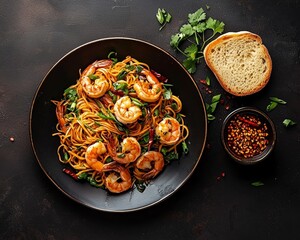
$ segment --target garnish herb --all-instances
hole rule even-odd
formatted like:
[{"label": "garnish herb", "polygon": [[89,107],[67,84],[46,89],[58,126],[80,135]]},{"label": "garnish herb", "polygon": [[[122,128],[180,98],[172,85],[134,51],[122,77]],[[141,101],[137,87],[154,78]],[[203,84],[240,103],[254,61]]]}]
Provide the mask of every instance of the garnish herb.
[{"label": "garnish herb", "polygon": [[124,80],[124,79],[128,72],[126,70],[122,70],[117,76],[117,80]]},{"label": "garnish herb", "polygon": [[219,102],[221,97],[221,94],[219,94],[212,97],[212,99],[211,104],[207,104],[206,102],[206,109],[207,113],[208,121],[211,121],[215,119],[214,115],[212,114],[214,113]]},{"label": "garnish herb", "polygon": [[136,180],[135,183],[135,185],[138,191],[142,193],[146,189],[146,185],[147,186],[145,182],[138,180]]},{"label": "garnish herb", "polygon": [[172,95],[172,93],[171,89],[165,89],[164,93],[163,94],[164,99],[168,99],[167,100],[171,99]]},{"label": "garnish herb", "polygon": [[168,162],[172,161],[173,160],[178,160],[179,158],[179,156],[177,152],[173,151],[169,153],[165,156],[165,160]]},{"label": "garnish herb", "polygon": [[120,131],[125,132],[126,135],[128,135],[128,130],[129,132],[128,128],[125,127],[127,126],[125,126],[115,118],[115,117],[109,110],[107,111],[108,115],[106,115],[102,112],[98,112],[98,115],[102,118],[106,120],[110,120],[114,121],[117,125],[117,126]]},{"label": "garnish herb", "polygon": [[266,109],[267,111],[271,111],[276,108],[278,104],[282,104],[283,105],[287,104],[287,102],[283,100],[276,97],[270,97],[269,99],[271,100],[269,104]]},{"label": "garnish herb", "polygon": [[76,109],[76,105],[78,97],[76,89],[71,88],[67,88],[64,92],[65,99],[69,101],[68,104],[67,108],[70,112],[74,112]]},{"label": "garnish herb", "polygon": [[113,86],[115,90],[119,90],[124,91],[122,92],[126,95],[128,95],[129,89],[128,91],[128,86],[126,82],[116,82],[112,84],[114,85]]},{"label": "garnish herb", "polygon": [[[224,23],[210,17],[207,19],[206,13],[204,12],[203,8],[199,8],[196,12],[188,14],[188,23],[182,25],[178,33],[171,36],[170,44],[174,49],[178,51],[185,56],[183,63],[184,67],[191,73],[194,73],[196,70],[196,66],[200,61],[201,58],[203,58],[203,51],[207,43],[217,34],[221,34],[224,30]],[[180,47],[184,43],[189,44],[183,51]],[[206,37],[209,33],[209,35],[206,39]]]},{"label": "garnish herb", "polygon": [[161,27],[159,28],[159,32],[160,31],[164,28],[166,24],[170,22],[172,18],[171,14],[169,13],[164,9],[158,8],[158,10],[156,14],[156,18],[159,23],[160,23]]},{"label": "garnish herb", "polygon": [[186,155],[187,154],[189,150],[187,145],[185,141],[183,141],[182,144],[183,151]]},{"label": "garnish herb", "polygon": [[114,62],[112,63],[117,63],[118,61],[119,60],[115,57],[117,57],[117,53],[112,51],[112,53],[111,51],[108,55],[108,58],[112,60]]},{"label": "garnish herb", "polygon": [[283,124],[286,128],[287,127],[291,126],[296,125],[296,122],[292,121],[294,120],[288,119],[284,119]]},{"label": "garnish herb", "polygon": [[264,185],[264,183],[260,181],[255,181],[257,182],[252,182],[251,185],[255,187],[259,187]]},{"label": "garnish herb", "polygon": [[131,100],[133,104],[134,104],[139,107],[142,107],[147,106],[147,103],[143,103],[139,100],[136,98],[130,97]]},{"label": "garnish herb", "polygon": [[95,80],[99,78],[97,75],[91,74],[87,76],[92,80]]},{"label": "garnish herb", "polygon": [[207,76],[205,80],[206,81],[206,85],[209,86],[210,86],[210,84],[211,82],[209,77]]},{"label": "garnish herb", "polygon": [[287,102],[283,100],[276,97],[270,97],[269,99],[274,102],[276,102],[280,104],[286,104]]}]

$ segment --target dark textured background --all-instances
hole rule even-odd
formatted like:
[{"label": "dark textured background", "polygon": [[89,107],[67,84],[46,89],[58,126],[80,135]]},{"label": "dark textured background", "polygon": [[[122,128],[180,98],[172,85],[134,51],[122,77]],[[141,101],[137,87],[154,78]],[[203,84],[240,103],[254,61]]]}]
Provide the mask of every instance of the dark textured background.
[{"label": "dark textured background", "polygon": [[[122,238],[131,239],[290,239],[299,239],[300,187],[299,127],[300,119],[299,103],[300,85],[300,25],[299,20],[300,4],[299,0],[289,1],[228,0],[212,1],[97,0],[91,1],[68,0],[64,1],[53,0],[49,1],[29,0],[12,1],[2,0],[0,4],[0,180],[0,239],[118,239]],[[99,212],[73,202],[58,190],[47,178],[38,165],[31,147],[29,135],[29,110],[35,91],[49,69],[65,54],[81,44],[104,37],[121,36],[132,37],[148,41],[168,51],[181,61],[182,57],[174,52],[169,45],[170,38],[187,19],[187,14],[207,5],[211,8],[206,13],[226,23],[225,32],[247,30],[259,34],[268,48],[273,61],[273,72],[269,83],[264,90],[250,97],[228,99],[212,74],[203,63],[199,65],[197,72],[193,75],[203,95],[205,101],[209,102],[214,94],[221,93],[230,106],[228,111],[222,104],[217,108],[215,120],[208,125],[208,147],[205,151],[200,163],[192,176],[182,188],[170,198],[155,206],[138,212],[120,214]],[[278,137],[277,145],[269,161],[256,167],[247,168],[236,165],[225,153],[220,142],[221,124],[227,114],[236,107],[249,105],[265,110],[271,95],[287,100],[287,105],[277,107],[274,111],[268,113],[276,125]],[[164,8],[173,15],[173,20],[161,32],[155,17],[158,7]],[[212,80],[212,94],[207,93],[199,80],[209,76]],[[284,118],[291,118],[299,123],[295,126],[287,129],[281,124]],[[253,181],[262,181],[265,186],[259,187],[250,186]],[[217,180],[223,171],[226,177]],[[10,137],[15,138],[14,142],[10,142]]]}]

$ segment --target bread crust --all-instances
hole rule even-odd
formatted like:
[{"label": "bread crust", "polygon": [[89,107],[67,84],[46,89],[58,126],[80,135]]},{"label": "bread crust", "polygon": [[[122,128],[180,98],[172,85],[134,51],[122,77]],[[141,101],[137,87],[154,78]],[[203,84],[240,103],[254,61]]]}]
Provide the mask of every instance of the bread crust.
[{"label": "bread crust", "polygon": [[[266,46],[262,43],[262,39],[259,35],[246,31],[241,31],[239,32],[229,32],[222,35],[208,44],[205,48],[203,52],[205,61],[207,65],[211,70],[224,90],[235,96],[245,96],[250,95],[256,93],[265,87],[269,81],[271,75],[272,69],[272,61],[270,55]],[[258,43],[260,48],[262,49],[265,56],[266,64],[267,68],[264,74],[265,75],[257,85],[253,86],[251,90],[243,91],[236,91],[230,88],[223,77],[218,70],[210,60],[210,54],[212,54],[212,49],[221,44],[227,41],[234,41],[238,39],[243,39],[245,38],[252,39]]]}]

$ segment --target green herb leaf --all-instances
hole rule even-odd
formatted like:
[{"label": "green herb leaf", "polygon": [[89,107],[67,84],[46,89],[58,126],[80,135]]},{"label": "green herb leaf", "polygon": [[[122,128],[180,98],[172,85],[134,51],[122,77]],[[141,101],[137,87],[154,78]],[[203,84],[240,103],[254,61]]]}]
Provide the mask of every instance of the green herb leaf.
[{"label": "green herb leaf", "polygon": [[214,113],[219,102],[221,98],[221,94],[217,94],[219,95],[214,95],[212,98],[211,104],[207,104],[206,102],[205,106],[206,104],[206,109],[208,120],[209,121],[211,121],[215,119],[214,115],[213,117],[213,113]]},{"label": "green herb leaf", "polygon": [[193,29],[198,33],[203,33],[207,28],[206,27],[206,23],[202,22],[202,23],[197,24],[199,25],[193,26]]},{"label": "green herb leaf", "polygon": [[[177,33],[171,36],[170,44],[173,49],[179,52],[184,55],[183,66],[187,69],[189,73],[195,73],[197,65],[200,63],[200,59],[204,57],[203,54],[203,50],[207,43],[218,33],[223,33],[225,24],[222,22],[215,19],[210,18],[206,19],[206,14],[202,7],[195,12],[188,15],[187,23],[182,24]],[[185,41],[193,44],[187,47],[183,52],[181,48],[181,44],[186,47]],[[212,30],[213,32],[209,34],[206,33],[207,30]]]},{"label": "green herb leaf", "polygon": [[270,97],[269,99],[273,102],[275,102],[281,104],[286,104],[287,102],[283,100],[276,97]]},{"label": "green herb leaf", "polygon": [[159,7],[158,10],[156,14],[156,17],[159,23],[162,24],[163,24],[165,20],[164,17],[163,11],[162,11]]},{"label": "green herb leaf", "polygon": [[255,181],[257,182],[252,182],[251,185],[255,187],[259,187],[264,185],[264,183],[260,181]]},{"label": "green herb leaf", "polygon": [[179,50],[178,48],[181,41],[184,39],[185,35],[182,33],[178,33],[176,34],[175,34],[171,36],[171,40],[170,43],[171,47],[175,48]]},{"label": "green herb leaf", "polygon": [[108,54],[108,58],[112,60],[114,62],[112,63],[117,63],[118,61],[119,60],[115,57],[117,57],[117,53],[112,51]]},{"label": "green herb leaf", "polygon": [[168,162],[170,162],[170,161],[179,159],[179,156],[177,152],[173,151],[169,153],[165,156],[165,160]]},{"label": "green herb leaf", "polygon": [[195,32],[195,29],[193,29],[192,25],[188,24],[184,24],[180,29],[180,32],[186,37],[192,36]]},{"label": "green herb leaf", "polygon": [[184,53],[186,53],[188,57],[189,55],[189,59],[194,60],[192,61],[196,60],[196,56],[198,51],[197,45],[196,44],[192,44],[188,46],[184,51]]},{"label": "green herb leaf", "polygon": [[207,76],[205,80],[206,81],[206,85],[209,86],[211,85],[211,81],[209,77]]},{"label": "green herb leaf", "polygon": [[136,98],[130,97],[131,100],[133,104],[134,104],[139,107],[143,107],[147,105],[147,103],[143,103],[139,100]]},{"label": "green herb leaf", "polygon": [[189,73],[195,73],[196,69],[196,65],[197,61],[195,59],[187,58],[183,61],[183,66],[187,69]]},{"label": "green herb leaf", "polygon": [[141,73],[141,72],[143,69],[143,67],[139,65],[137,66],[136,67],[136,71],[137,73]]},{"label": "green herb leaf", "polygon": [[206,19],[206,14],[203,9],[204,8],[202,8],[198,9],[196,12],[189,14],[188,15],[188,21],[191,25],[195,25],[199,23],[201,21]]},{"label": "green herb leaf", "polygon": [[142,193],[143,191],[144,193],[144,189],[145,190],[147,185],[145,184],[147,183],[137,180],[135,181],[135,185],[138,191]]},{"label": "green herb leaf", "polygon": [[158,22],[162,25],[159,30],[159,31],[163,29],[165,27],[166,23],[169,23],[171,21],[172,17],[170,13],[169,13],[164,9],[158,8],[158,10],[156,14],[156,18]]},{"label": "green herb leaf", "polygon": [[182,144],[183,151],[186,155],[189,151],[188,147],[185,141],[183,141]]},{"label": "green herb leaf", "polygon": [[215,116],[214,116],[211,114],[207,114],[208,121],[210,121],[215,120]]},{"label": "green herb leaf", "polygon": [[120,72],[117,76],[117,80],[124,80],[124,79],[128,72],[125,70],[124,70],[120,71]]},{"label": "green herb leaf", "polygon": [[273,101],[271,101],[267,107],[266,109],[267,111],[271,111],[277,107],[278,103]]},{"label": "green herb leaf", "polygon": [[219,95],[214,95],[212,98],[212,103],[215,103],[220,101],[221,95],[222,94],[217,94]]},{"label": "green herb leaf", "polygon": [[206,24],[206,28],[213,30],[213,35],[215,35],[217,33],[221,33],[225,30],[224,29],[225,24],[224,23],[219,21],[215,19],[212,19],[211,17],[207,19]]},{"label": "green herb leaf", "polygon": [[167,100],[171,99],[172,95],[172,93],[171,89],[166,89],[163,93],[163,95],[164,99],[168,99]]},{"label": "green herb leaf", "polygon": [[284,119],[283,124],[286,128],[287,127],[291,126],[296,125],[296,122],[292,121],[294,120],[288,119]]},{"label": "green herb leaf", "polygon": [[88,75],[88,76],[91,80],[95,80],[99,78],[99,76],[92,74]]}]

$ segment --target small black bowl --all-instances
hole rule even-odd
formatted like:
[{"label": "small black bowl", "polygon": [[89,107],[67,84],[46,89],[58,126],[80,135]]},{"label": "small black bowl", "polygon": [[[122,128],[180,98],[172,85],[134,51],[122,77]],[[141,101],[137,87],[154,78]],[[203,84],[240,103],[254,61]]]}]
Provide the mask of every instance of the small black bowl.
[{"label": "small black bowl", "polygon": [[275,146],[276,138],[276,132],[275,127],[272,121],[265,113],[258,109],[251,107],[241,107],[230,113],[225,119],[222,127],[221,138],[223,145],[228,154],[237,162],[244,165],[250,165],[255,164],[264,160],[269,156]]}]

